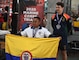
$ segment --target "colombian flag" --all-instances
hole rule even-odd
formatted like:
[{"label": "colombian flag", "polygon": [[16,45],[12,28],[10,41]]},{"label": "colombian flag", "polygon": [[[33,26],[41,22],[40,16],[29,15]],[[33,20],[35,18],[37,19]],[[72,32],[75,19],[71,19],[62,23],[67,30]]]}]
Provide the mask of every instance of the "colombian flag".
[{"label": "colombian flag", "polygon": [[23,37],[15,35],[7,34],[9,35],[6,35],[5,49],[6,55],[6,60],[56,60],[57,52],[60,39],[61,38],[55,37],[57,38],[31,38]]}]

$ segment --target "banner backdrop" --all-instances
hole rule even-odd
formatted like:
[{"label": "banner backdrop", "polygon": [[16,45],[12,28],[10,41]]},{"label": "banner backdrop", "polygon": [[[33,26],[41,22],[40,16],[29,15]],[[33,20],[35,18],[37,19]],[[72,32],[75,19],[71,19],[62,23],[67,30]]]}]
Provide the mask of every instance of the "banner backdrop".
[{"label": "banner backdrop", "polygon": [[6,55],[6,60],[56,60],[57,52],[60,39],[58,38],[30,38],[24,37],[13,35],[6,35],[5,49]]},{"label": "banner backdrop", "polygon": [[44,16],[44,0],[20,0],[20,19],[19,23],[20,27],[19,25],[20,29],[21,29],[23,25],[24,24],[29,23],[29,25],[32,21],[33,17],[39,16],[41,18],[41,22],[43,20]]}]

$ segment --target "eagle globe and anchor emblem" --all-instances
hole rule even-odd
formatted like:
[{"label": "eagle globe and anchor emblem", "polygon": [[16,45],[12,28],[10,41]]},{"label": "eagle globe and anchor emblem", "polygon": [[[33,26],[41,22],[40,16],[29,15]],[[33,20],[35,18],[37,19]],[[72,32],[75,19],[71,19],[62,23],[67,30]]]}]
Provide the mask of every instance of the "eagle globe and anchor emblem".
[{"label": "eagle globe and anchor emblem", "polygon": [[32,54],[28,51],[24,51],[21,55],[20,59],[21,58],[20,60],[32,60]]}]

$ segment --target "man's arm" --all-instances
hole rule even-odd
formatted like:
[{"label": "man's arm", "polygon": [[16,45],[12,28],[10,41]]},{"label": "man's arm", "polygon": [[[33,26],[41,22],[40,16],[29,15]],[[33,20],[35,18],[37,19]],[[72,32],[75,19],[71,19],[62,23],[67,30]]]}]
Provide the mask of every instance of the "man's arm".
[{"label": "man's arm", "polygon": [[51,34],[50,33],[49,38],[52,37],[59,37],[59,36]]},{"label": "man's arm", "polygon": [[68,33],[71,34],[72,34],[72,21],[70,17],[67,21],[67,25]]},{"label": "man's arm", "polygon": [[63,14],[66,19],[67,25],[67,30],[68,34],[71,34],[72,32],[72,22],[71,17],[67,14],[65,13]]},{"label": "man's arm", "polygon": [[20,32],[19,31],[16,35],[22,36]]},{"label": "man's arm", "polygon": [[16,35],[23,36],[27,36],[27,32],[26,34],[27,30],[27,27],[24,31],[21,31],[16,34]]}]

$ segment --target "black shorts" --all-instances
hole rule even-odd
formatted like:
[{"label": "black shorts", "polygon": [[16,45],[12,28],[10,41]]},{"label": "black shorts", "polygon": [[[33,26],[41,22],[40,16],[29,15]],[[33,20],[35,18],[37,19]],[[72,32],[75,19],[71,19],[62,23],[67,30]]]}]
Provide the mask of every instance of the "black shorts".
[{"label": "black shorts", "polygon": [[62,38],[62,40],[60,40],[58,49],[61,50],[66,50],[67,48],[67,34],[60,31],[60,32],[55,31],[53,34],[57,36],[61,36]]},{"label": "black shorts", "polygon": [[60,40],[58,49],[62,51],[65,50],[67,50],[67,42],[63,40]]}]

